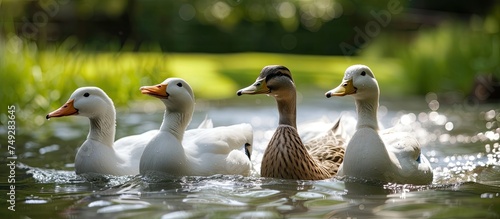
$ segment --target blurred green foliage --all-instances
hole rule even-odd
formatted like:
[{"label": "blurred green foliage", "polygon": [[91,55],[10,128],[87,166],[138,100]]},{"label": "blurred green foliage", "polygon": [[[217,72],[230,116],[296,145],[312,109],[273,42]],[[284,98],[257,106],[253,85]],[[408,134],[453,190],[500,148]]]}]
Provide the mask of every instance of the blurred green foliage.
[{"label": "blurred green foliage", "polygon": [[[97,86],[103,88],[119,107],[126,107],[135,100],[151,100],[138,92],[139,86],[157,84],[169,77],[180,77],[186,79],[194,89],[197,98],[219,100],[234,97],[237,90],[252,83],[264,65],[281,64],[291,68],[299,91],[303,92],[321,90],[319,94],[338,85],[348,65],[361,63],[372,67],[380,84],[383,96],[418,94],[453,91],[469,92],[477,74],[493,74],[500,78],[500,7],[498,3],[487,16],[478,15],[462,20],[451,20],[440,23],[435,27],[421,27],[413,31],[404,32],[391,29],[405,23],[397,19],[400,14],[391,16],[393,23],[382,28],[363,45],[356,45],[360,56],[317,56],[323,54],[342,55],[339,45],[344,42],[354,45],[356,33],[353,28],[366,29],[368,23],[376,21],[372,14],[388,9],[386,1],[337,0],[257,0],[253,1],[229,0],[141,1],[137,0],[85,1],[40,0],[36,1],[0,1],[0,77],[0,107],[14,104],[18,106],[18,118],[37,127],[43,123],[45,114],[62,105],[76,88],[83,86]],[[289,55],[276,53],[308,53],[317,55]],[[415,2],[397,1],[404,7]],[[200,52],[218,52],[218,54],[195,53]],[[0,121],[5,122],[5,115],[1,114]],[[30,25],[36,29],[25,29]]]},{"label": "blurred green foliage", "polygon": [[486,17],[473,16],[465,22],[454,22],[449,20],[441,23],[435,28],[420,28],[417,34],[411,38],[387,34],[379,37],[365,50],[361,54],[366,57],[392,57],[398,59],[402,70],[400,74],[406,82],[404,88],[406,93],[424,95],[430,92],[442,93],[449,92],[460,92],[464,96],[470,94],[475,79],[480,75],[493,75],[500,80],[500,4]]},{"label": "blurred green foliage", "polygon": [[[6,23],[0,23],[0,31],[17,33],[18,36],[37,42],[39,48],[43,49],[52,43],[59,43],[70,37],[75,37],[79,43],[73,48],[94,51],[125,51],[123,47],[128,51],[148,51],[152,44],[156,50],[175,52],[213,52],[217,53],[250,51],[257,52],[289,53],[333,55],[343,55],[338,43],[352,39],[355,34],[351,27],[362,25],[373,19],[369,12],[387,9],[387,3],[382,1],[338,0],[174,0],[170,1],[156,0],[109,0],[105,1],[89,0],[26,0],[1,2],[0,17]],[[403,7],[408,0],[396,0]]]}]

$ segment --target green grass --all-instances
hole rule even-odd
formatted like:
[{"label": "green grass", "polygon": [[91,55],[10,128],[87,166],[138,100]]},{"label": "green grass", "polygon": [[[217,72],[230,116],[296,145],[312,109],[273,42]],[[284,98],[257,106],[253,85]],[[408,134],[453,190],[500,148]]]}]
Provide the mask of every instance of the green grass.
[{"label": "green grass", "polygon": [[[398,65],[392,60],[366,59],[338,57],[291,55],[255,53],[221,54],[172,54],[155,52],[147,53],[118,52],[114,53],[75,52],[66,50],[62,47],[38,51],[36,45],[14,39],[8,41],[0,49],[1,56],[0,65],[0,95],[2,106],[6,112],[7,106],[13,104],[17,105],[18,122],[28,121],[34,127],[43,124],[45,115],[63,104],[75,89],[82,86],[98,86],[107,92],[117,106],[127,107],[127,104],[134,101],[151,99],[138,91],[140,86],[157,84],[169,77],[179,77],[184,79],[193,87],[197,99],[225,99],[234,97],[237,90],[254,82],[263,66],[273,64],[281,64],[290,68],[300,91],[319,90],[326,91],[338,85],[341,81],[345,70],[349,65],[361,63],[371,66],[383,86],[398,82]],[[387,86],[387,90],[397,91],[399,87]],[[4,113],[0,121],[7,121]]]}]

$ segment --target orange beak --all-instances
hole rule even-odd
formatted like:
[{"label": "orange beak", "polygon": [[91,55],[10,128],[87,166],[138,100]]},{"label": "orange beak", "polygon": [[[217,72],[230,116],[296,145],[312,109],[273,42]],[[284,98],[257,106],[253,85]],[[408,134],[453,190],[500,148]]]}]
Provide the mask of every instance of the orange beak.
[{"label": "orange beak", "polygon": [[46,119],[50,119],[52,117],[58,117],[69,116],[78,114],[78,110],[74,108],[74,99],[71,99],[58,109],[50,113],[46,116]]},{"label": "orange beak", "polygon": [[145,94],[162,99],[168,99],[169,95],[166,90],[167,90],[167,88],[168,84],[157,84],[159,85],[149,86],[144,86],[140,88],[142,94]]}]

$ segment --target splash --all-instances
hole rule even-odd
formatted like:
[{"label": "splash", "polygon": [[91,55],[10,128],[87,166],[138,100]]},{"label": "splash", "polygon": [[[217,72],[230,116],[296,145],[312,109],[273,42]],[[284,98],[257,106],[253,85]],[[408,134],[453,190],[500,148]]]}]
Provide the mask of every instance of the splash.
[{"label": "splash", "polygon": [[127,182],[134,178],[134,176],[118,176],[95,174],[86,174],[78,175],[73,171],[62,170],[48,169],[33,167],[29,166],[25,164],[21,164],[17,167],[24,169],[26,169],[26,173],[31,176],[37,183],[48,184],[54,183],[55,184],[80,184],[89,183],[94,186],[103,187],[112,187],[122,185]]}]

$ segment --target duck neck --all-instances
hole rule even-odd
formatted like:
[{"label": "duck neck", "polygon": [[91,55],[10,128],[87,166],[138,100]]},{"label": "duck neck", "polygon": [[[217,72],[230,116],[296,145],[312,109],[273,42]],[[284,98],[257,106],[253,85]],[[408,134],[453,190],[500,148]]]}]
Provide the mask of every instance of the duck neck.
[{"label": "duck neck", "polygon": [[361,100],[356,100],[356,107],[358,118],[356,129],[365,128],[370,128],[379,131],[377,114],[379,102],[378,101],[378,97],[375,98],[369,98]]},{"label": "duck neck", "polygon": [[166,110],[165,109],[164,118],[162,124],[160,128],[160,131],[165,131],[170,133],[176,137],[179,141],[180,142],[182,142],[185,130],[189,123],[192,117],[192,113],[168,112],[170,111]]},{"label": "duck neck", "polygon": [[281,96],[275,96],[277,102],[279,114],[279,124],[282,125],[288,125],[297,128],[296,125],[296,95],[295,88],[291,92],[285,95]]},{"label": "duck neck", "polygon": [[90,118],[90,128],[88,138],[102,143],[108,146],[113,147],[115,137],[116,115],[114,108],[113,110],[106,110],[104,114],[99,116]]}]

